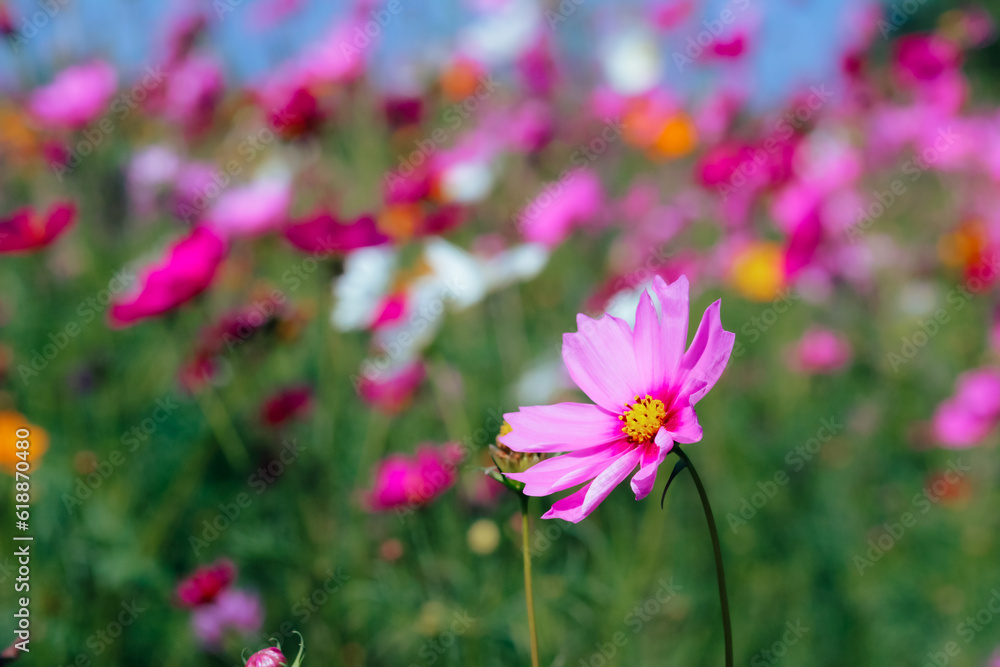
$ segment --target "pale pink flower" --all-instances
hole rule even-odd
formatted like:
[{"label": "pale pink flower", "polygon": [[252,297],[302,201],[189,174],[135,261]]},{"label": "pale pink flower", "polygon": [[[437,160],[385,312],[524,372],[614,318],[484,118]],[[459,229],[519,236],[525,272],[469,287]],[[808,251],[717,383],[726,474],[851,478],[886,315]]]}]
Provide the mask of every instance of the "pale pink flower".
[{"label": "pale pink flower", "polygon": [[211,603],[199,606],[193,610],[191,618],[192,627],[199,640],[208,647],[216,648],[220,646],[226,635],[231,633],[241,636],[249,636],[259,631],[263,623],[264,611],[260,598],[254,593],[236,589],[227,589],[217,596]]},{"label": "pale pink flower", "polygon": [[527,496],[544,496],[587,482],[583,488],[556,502],[542,518],[558,518],[577,523],[587,516],[638,466],[630,484],[637,500],[646,497],[654,486],[656,471],[676,443],[700,442],[703,433],[693,406],[714,386],[728,362],[736,336],[722,328],[719,300],[708,307],[690,346],[685,350],[688,329],[689,287],[685,276],[669,285],[658,275],[639,299],[634,330],[623,320],[607,314],[597,321],[578,314],[578,332],[564,334],[563,359],[574,382],[595,404],[569,403],[524,408],[504,416],[513,430],[498,440],[518,452],[569,452],[507,476],[524,483]]},{"label": "pale pink flower", "polygon": [[833,373],[841,369],[849,363],[852,357],[852,349],[845,337],[834,331],[823,328],[811,328],[804,333],[802,337],[794,347],[793,356],[793,365],[799,370],[807,373],[822,374]]},{"label": "pale pink flower", "polygon": [[37,121],[48,127],[63,129],[80,129],[103,113],[117,86],[117,76],[112,66],[102,61],[95,62],[72,66],[59,73],[51,83],[34,91],[29,102],[30,111]]}]

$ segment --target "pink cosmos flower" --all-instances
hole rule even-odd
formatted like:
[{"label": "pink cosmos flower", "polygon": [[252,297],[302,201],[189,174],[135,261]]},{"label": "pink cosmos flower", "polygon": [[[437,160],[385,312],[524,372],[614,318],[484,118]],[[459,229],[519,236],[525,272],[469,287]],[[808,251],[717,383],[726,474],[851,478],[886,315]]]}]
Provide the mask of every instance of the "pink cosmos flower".
[{"label": "pink cosmos flower", "polygon": [[0,220],[0,254],[25,252],[41,248],[50,244],[73,224],[76,212],[75,204],[69,202],[62,202],[52,205],[44,215],[39,215],[32,207],[26,207],[16,210],[7,218]]},{"label": "pink cosmos flower", "polygon": [[179,583],[175,592],[178,603],[184,607],[195,607],[213,602],[219,594],[230,586],[236,577],[236,567],[232,562],[226,559],[220,559],[211,565],[201,567]]},{"label": "pink cosmos flower", "polygon": [[343,223],[328,212],[318,212],[302,220],[286,226],[283,232],[286,239],[299,250],[309,253],[317,253],[344,252],[382,244],[389,241],[388,237],[378,231],[375,220],[370,216],[362,216],[353,222]]},{"label": "pink cosmos flower", "polygon": [[987,437],[1000,421],[1000,369],[992,368],[984,368],[965,373],[958,378],[954,395],[940,404],[934,414],[932,426],[936,439],[944,446],[950,448],[964,448],[974,446]]},{"label": "pink cosmos flower", "polygon": [[109,315],[111,325],[118,327],[128,326],[144,319],[162,314],[197,296],[211,284],[226,253],[226,243],[215,233],[204,227],[198,227],[170,248],[165,258],[160,262],[146,269],[139,281],[139,287],[113,302]]},{"label": "pink cosmos flower", "polygon": [[61,71],[50,84],[34,91],[29,102],[29,107],[36,120],[45,126],[58,129],[78,129],[88,124],[103,112],[117,85],[116,73],[112,66],[104,62],[97,61],[91,63],[73,66]]},{"label": "pink cosmos flower", "polygon": [[690,346],[685,350],[688,326],[689,286],[685,276],[669,285],[658,275],[639,300],[634,331],[624,320],[607,314],[597,321],[578,314],[578,332],[564,334],[563,359],[572,380],[597,404],[565,403],[524,408],[504,416],[513,430],[498,440],[518,452],[569,452],[507,476],[524,483],[527,496],[544,496],[587,482],[583,488],[556,502],[542,518],[559,518],[576,523],[585,518],[637,467],[630,484],[637,500],[645,497],[654,487],[656,471],[676,443],[698,443],[703,433],[693,406],[714,386],[728,362],[736,336],[722,329],[719,300],[707,308]]},{"label": "pink cosmos flower", "polygon": [[215,648],[220,646],[227,632],[245,636],[259,632],[263,622],[264,614],[262,602],[256,594],[241,590],[231,589],[223,592],[211,603],[199,606],[192,613],[191,620],[194,633],[206,646]]},{"label": "pink cosmos flower", "polygon": [[805,332],[799,342],[795,345],[793,353],[793,363],[796,368],[807,373],[833,373],[844,367],[850,360],[852,356],[852,350],[848,341],[840,334],[832,330],[820,328],[812,328]]},{"label": "pink cosmos flower", "polygon": [[423,444],[412,457],[401,454],[390,455],[379,463],[375,472],[373,489],[366,495],[366,504],[372,511],[386,511],[407,506],[420,506],[428,504],[452,486],[457,478],[456,469],[463,457],[461,447],[453,442],[439,447]]}]

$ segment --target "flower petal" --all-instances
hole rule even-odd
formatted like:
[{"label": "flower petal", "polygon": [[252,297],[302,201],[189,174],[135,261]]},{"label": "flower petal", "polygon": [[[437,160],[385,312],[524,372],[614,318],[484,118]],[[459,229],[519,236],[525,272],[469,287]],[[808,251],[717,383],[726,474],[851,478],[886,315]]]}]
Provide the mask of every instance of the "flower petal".
[{"label": "flower petal", "polygon": [[609,445],[601,445],[565,454],[540,462],[524,472],[506,474],[509,478],[525,483],[524,493],[530,496],[542,496],[561,491],[593,479],[601,473],[619,456],[633,446],[623,440]]},{"label": "flower petal", "polygon": [[654,445],[647,445],[644,451],[639,470],[633,477],[631,481],[631,487],[637,500],[641,500],[648,495],[655,485],[657,470],[673,447],[673,442],[662,427],[656,437]]},{"label": "flower petal", "polygon": [[639,462],[642,456],[642,451],[638,448],[634,448],[620,456],[592,482],[573,494],[554,503],[551,509],[543,515],[543,519],[558,518],[575,523],[579,522],[591,513],[611,492],[618,485],[628,476]]},{"label": "flower petal", "polygon": [[504,418],[514,430],[498,438],[500,442],[516,452],[556,452],[573,451],[609,443],[621,438],[623,434],[621,424],[617,417],[595,405],[576,403],[562,403],[546,406],[521,407],[518,412],[505,414]]},{"label": "flower petal", "polygon": [[580,313],[577,318],[579,332],[563,334],[563,359],[570,376],[581,390],[600,406],[616,414],[622,411],[624,404],[638,394],[644,394],[648,388],[639,379],[633,351],[633,337],[631,329],[625,321],[610,315],[605,315],[596,321]]},{"label": "flower petal", "polygon": [[704,435],[693,406],[683,405],[673,411],[667,423],[662,427],[673,441],[685,444],[699,442]]},{"label": "flower petal", "polygon": [[665,378],[669,378],[679,366],[687,341],[689,317],[689,284],[685,275],[668,285],[660,276],[655,276],[652,285],[652,290],[660,305],[660,358]]},{"label": "flower petal", "polygon": [[693,406],[712,388],[726,367],[734,344],[735,335],[722,329],[720,313],[721,301],[715,301],[705,312],[691,345],[682,358],[678,377],[679,383],[679,396],[689,396],[689,403]]},{"label": "flower petal", "polygon": [[647,391],[662,387],[665,383],[668,371],[663,364],[660,324],[657,318],[657,314],[648,290],[642,292],[636,312],[633,340],[634,355],[639,379]]}]

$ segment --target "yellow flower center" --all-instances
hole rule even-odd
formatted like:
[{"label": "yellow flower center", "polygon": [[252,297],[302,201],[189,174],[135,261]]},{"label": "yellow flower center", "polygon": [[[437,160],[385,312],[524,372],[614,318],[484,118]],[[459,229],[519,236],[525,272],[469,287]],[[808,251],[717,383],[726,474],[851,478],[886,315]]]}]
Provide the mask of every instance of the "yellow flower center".
[{"label": "yellow flower center", "polygon": [[666,408],[663,402],[652,398],[647,394],[642,400],[637,394],[634,398],[634,402],[624,404],[628,410],[618,417],[624,424],[622,431],[631,443],[646,443],[652,441],[660,428],[666,420],[667,414]]}]

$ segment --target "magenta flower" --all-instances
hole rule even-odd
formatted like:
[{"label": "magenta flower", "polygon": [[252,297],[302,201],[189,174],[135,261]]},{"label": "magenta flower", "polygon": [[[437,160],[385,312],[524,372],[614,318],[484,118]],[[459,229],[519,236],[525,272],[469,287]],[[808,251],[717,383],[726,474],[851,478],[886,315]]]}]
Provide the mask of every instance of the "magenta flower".
[{"label": "magenta flower", "polygon": [[372,511],[386,511],[407,506],[420,506],[427,505],[452,486],[456,479],[456,469],[462,458],[461,448],[456,444],[450,443],[437,447],[422,444],[413,457],[400,454],[391,455],[381,461],[376,468],[373,487],[366,497],[366,504]]},{"label": "magenta flower", "polygon": [[178,584],[175,594],[178,602],[181,606],[191,608],[210,603],[232,584],[236,576],[236,567],[232,562],[226,559],[220,559],[211,565],[201,567]]},{"label": "magenta flower", "polygon": [[352,222],[343,223],[329,213],[317,212],[303,220],[287,225],[283,231],[285,238],[294,246],[303,252],[314,253],[348,252],[356,249],[378,245],[388,242],[389,238],[379,232],[373,217],[365,215]]},{"label": "magenta flower", "polygon": [[63,202],[52,205],[42,216],[29,206],[16,210],[7,218],[0,220],[0,254],[27,252],[41,248],[51,243],[74,223],[76,212],[75,204],[69,202]]},{"label": "magenta flower", "polygon": [[933,417],[932,426],[936,440],[947,448],[965,448],[980,444],[1000,422],[1000,369],[990,368],[982,368],[962,374],[956,383],[955,394],[941,403],[937,408]]},{"label": "magenta flower", "polygon": [[556,502],[542,518],[558,518],[577,523],[587,516],[638,466],[630,484],[637,500],[645,497],[654,486],[656,471],[676,443],[698,443],[703,433],[693,406],[715,385],[730,357],[735,335],[722,329],[719,300],[707,308],[690,346],[685,350],[688,329],[689,285],[684,276],[668,286],[658,275],[639,300],[634,332],[625,321],[607,314],[597,321],[578,314],[578,333],[564,334],[563,358],[573,382],[597,404],[565,403],[524,408],[504,416],[514,430],[498,439],[512,450],[522,452],[569,452],[507,476],[525,484],[524,494],[541,497],[587,482],[580,490]]},{"label": "magenta flower", "polygon": [[217,234],[200,226],[170,248],[166,258],[161,262],[147,269],[141,279],[139,287],[113,303],[109,313],[109,319],[113,326],[128,326],[144,319],[162,314],[198,295],[210,285],[226,253],[226,244]]},{"label": "magenta flower", "polygon": [[88,124],[102,113],[116,89],[117,83],[116,73],[112,66],[104,62],[98,61],[92,63],[73,66],[61,71],[50,84],[34,91],[29,102],[30,111],[36,120],[47,127],[62,129],[78,129]]}]

